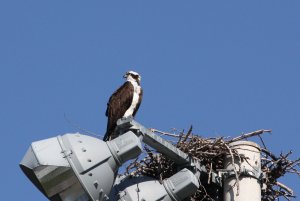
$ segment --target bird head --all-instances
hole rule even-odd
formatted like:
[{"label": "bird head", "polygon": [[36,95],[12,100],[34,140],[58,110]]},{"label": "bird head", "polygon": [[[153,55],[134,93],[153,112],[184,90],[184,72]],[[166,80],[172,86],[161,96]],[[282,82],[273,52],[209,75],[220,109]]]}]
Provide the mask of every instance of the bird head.
[{"label": "bird head", "polygon": [[127,71],[123,77],[127,79],[127,80],[132,79],[139,83],[140,83],[141,79],[141,76],[136,72],[132,71],[128,71],[128,73]]}]

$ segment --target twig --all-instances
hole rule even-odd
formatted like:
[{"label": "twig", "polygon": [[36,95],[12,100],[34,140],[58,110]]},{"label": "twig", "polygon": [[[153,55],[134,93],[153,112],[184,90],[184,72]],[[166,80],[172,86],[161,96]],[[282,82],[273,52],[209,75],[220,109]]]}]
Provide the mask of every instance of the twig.
[{"label": "twig", "polygon": [[247,133],[237,137],[230,140],[229,139],[229,143],[241,140],[247,138],[262,134],[265,132],[270,132],[268,133],[272,132],[272,130],[268,130],[260,129],[262,130],[258,130],[250,133]]},{"label": "twig", "polygon": [[[170,133],[162,131],[152,128],[148,129],[153,132],[168,136],[173,137],[179,138],[181,135],[175,134]],[[182,136],[186,137],[184,136],[187,136],[183,134]],[[192,137],[187,137],[190,138]]]},{"label": "twig", "polygon": [[212,163],[210,163],[210,170],[208,176],[208,184],[210,184],[211,175],[212,173]]},{"label": "twig", "polygon": [[240,195],[239,194],[239,174],[237,172],[234,160],[234,157],[231,149],[226,143],[225,145],[229,152],[231,156],[231,161],[232,159],[231,163],[232,161],[233,170],[235,174],[237,186],[237,191],[236,196]]},{"label": "twig", "polygon": [[285,190],[292,196],[293,196],[293,190],[288,187],[285,185],[277,181],[276,184],[277,185],[281,188]]},{"label": "twig", "polygon": [[183,142],[185,142],[191,133],[193,128],[193,126],[191,125],[187,133],[184,137],[182,141]]}]

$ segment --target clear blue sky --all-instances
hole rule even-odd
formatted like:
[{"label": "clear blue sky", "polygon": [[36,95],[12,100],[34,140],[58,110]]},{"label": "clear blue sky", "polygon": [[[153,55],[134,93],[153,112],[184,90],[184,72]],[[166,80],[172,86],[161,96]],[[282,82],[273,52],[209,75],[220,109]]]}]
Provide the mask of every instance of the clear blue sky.
[{"label": "clear blue sky", "polygon": [[[77,131],[64,120],[64,112],[72,120],[82,127],[100,134],[104,133],[106,125],[105,110],[107,101],[112,92],[123,83],[122,76],[129,69],[137,71],[142,75],[142,85],[144,89],[144,99],[136,119],[146,126],[168,131],[172,128],[187,129],[190,124],[194,124],[194,132],[206,136],[234,136],[259,129],[272,129],[274,133],[265,136],[265,141],[269,148],[277,154],[292,149],[295,157],[300,155],[300,89],[300,1],[206,1],[192,0],[187,3],[180,1],[72,1],[4,1],[0,1],[0,70],[1,112],[0,112],[2,144],[0,148],[2,154],[1,171],[2,188],[1,200],[14,200],[43,201],[47,199],[26,179],[18,165],[31,142],[70,132]],[[299,180],[295,177],[287,177],[281,180],[300,194]]]}]

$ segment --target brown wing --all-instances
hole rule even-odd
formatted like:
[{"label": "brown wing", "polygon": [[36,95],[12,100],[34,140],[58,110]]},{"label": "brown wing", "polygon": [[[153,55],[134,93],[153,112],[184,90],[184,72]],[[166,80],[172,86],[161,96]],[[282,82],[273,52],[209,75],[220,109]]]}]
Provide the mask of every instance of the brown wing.
[{"label": "brown wing", "polygon": [[142,101],[143,95],[143,90],[142,87],[139,95],[139,99],[136,107],[134,111],[133,112],[133,116],[134,118],[139,108]]},{"label": "brown wing", "polygon": [[110,136],[113,134],[114,128],[115,130],[117,120],[121,118],[125,113],[126,111],[130,106],[132,102],[133,96],[134,87],[133,86],[129,81],[127,81],[118,89],[112,94],[107,104],[106,116],[108,117],[107,128],[106,134],[105,135],[103,139],[105,141],[115,138],[117,136]]}]

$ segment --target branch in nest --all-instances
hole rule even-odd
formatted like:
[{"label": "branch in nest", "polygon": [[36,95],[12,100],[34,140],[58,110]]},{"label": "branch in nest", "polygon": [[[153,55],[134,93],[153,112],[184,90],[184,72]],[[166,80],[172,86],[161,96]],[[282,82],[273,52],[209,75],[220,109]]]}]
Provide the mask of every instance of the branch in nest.
[{"label": "branch in nest", "polygon": [[261,129],[263,130],[258,130],[253,132],[247,133],[232,139],[228,141],[229,143],[242,140],[243,139],[249,138],[255,136],[262,134],[265,132],[269,132],[268,133],[272,132],[272,130],[267,130]]},{"label": "branch in nest", "polygon": [[[183,142],[185,142],[190,135],[192,131],[193,128],[192,125],[191,125],[188,132],[184,137],[182,141]],[[191,138],[192,138],[192,137],[191,136]]]},{"label": "branch in nest", "polygon": [[278,159],[275,155],[270,152],[269,150],[263,148],[260,150],[269,156],[275,161],[279,160]]},{"label": "branch in nest", "polygon": [[291,196],[293,196],[293,190],[288,187],[285,185],[277,181],[276,184],[277,185],[281,188],[287,191],[290,195]]},{"label": "branch in nest", "polygon": [[233,170],[235,174],[237,186],[237,192],[236,194],[238,197],[239,193],[239,175],[236,169],[234,157],[231,149],[226,143],[225,145],[229,152],[231,156],[231,160],[233,161],[231,161],[233,168]]},{"label": "branch in nest", "polygon": [[[148,129],[152,132],[161,134],[162,135],[171,136],[169,137],[183,138],[187,138],[191,139],[193,137],[188,135],[192,134],[190,132],[192,131],[190,130],[189,131],[187,134],[185,134],[182,132],[181,134],[177,134],[161,131],[160,130],[153,128]],[[191,130],[192,126],[191,125],[191,129],[190,127]]]}]

